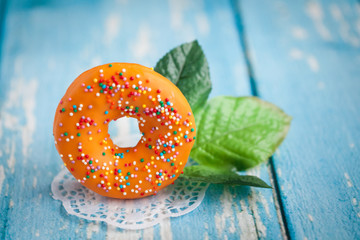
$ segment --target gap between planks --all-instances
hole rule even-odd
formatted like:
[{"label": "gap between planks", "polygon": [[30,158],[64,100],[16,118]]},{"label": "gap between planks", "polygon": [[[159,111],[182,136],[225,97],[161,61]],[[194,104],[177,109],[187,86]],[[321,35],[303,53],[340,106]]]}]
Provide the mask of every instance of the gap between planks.
[{"label": "gap between planks", "polygon": [[[259,97],[256,79],[252,65],[252,61],[249,50],[247,42],[247,38],[244,23],[242,18],[241,7],[241,0],[230,0],[230,2],[233,12],[235,23],[238,31],[240,44],[243,51],[244,52],[245,62],[248,74],[250,85],[250,91],[253,96]],[[290,239],[289,230],[288,230],[286,218],[284,212],[283,202],[281,198],[280,189],[274,164],[273,157],[270,157],[267,170],[268,168],[269,177],[271,182],[274,201],[278,219],[280,226],[283,239]]]}]

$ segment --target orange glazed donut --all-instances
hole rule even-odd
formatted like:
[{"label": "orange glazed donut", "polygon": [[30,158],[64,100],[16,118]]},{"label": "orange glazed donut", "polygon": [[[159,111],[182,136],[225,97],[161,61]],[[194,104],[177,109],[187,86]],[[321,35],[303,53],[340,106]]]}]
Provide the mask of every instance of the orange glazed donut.
[{"label": "orange glazed donut", "polygon": [[[80,183],[97,193],[109,197],[125,199],[134,199],[156,194],[161,189],[174,182],[181,173],[186,163],[195,139],[195,121],[190,107],[186,99],[179,89],[169,80],[151,69],[137,64],[125,63],[110,63],[93,68],[81,74],[69,87],[57,108],[54,121],[53,130],[56,147],[67,168]],[[112,121],[122,117],[132,117],[138,120],[140,130],[143,136],[136,146],[131,148],[121,148],[114,144],[108,132],[108,124]]]}]

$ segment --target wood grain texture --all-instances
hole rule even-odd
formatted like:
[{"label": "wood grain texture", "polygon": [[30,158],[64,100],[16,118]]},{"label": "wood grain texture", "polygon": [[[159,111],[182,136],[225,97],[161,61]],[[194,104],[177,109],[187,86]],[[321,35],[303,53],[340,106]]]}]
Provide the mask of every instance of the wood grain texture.
[{"label": "wood grain texture", "polygon": [[[263,238],[278,239],[282,237],[271,190],[236,187],[210,186],[202,205],[193,212],[181,217],[165,220],[155,227],[139,231],[125,231],[100,223],[89,222],[67,214],[59,202],[52,199],[50,192],[51,182],[60,169],[62,163],[55,149],[51,132],[54,111],[61,97],[70,83],[83,71],[98,64],[115,61],[136,62],[149,66],[154,66],[157,60],[169,49],[184,42],[198,38],[208,58],[213,84],[212,96],[221,95],[246,95],[250,94],[248,77],[231,6],[228,2],[209,1],[205,2],[179,1],[135,1],[19,1],[7,1],[3,24],[0,93],[1,98],[0,121],[0,239],[7,239],[195,239],[254,239]],[[250,172],[270,182],[267,165],[263,165]]]},{"label": "wood grain texture", "polygon": [[289,234],[292,239],[360,239],[360,210],[359,206],[360,192],[360,166],[359,162],[360,150],[359,144],[360,136],[360,110],[359,106],[360,94],[360,8],[357,2],[352,0],[342,1],[278,1],[243,1],[239,2],[239,9],[242,13],[251,64],[260,97],[270,101],[280,106],[294,118],[287,140],[274,157],[274,162]]}]

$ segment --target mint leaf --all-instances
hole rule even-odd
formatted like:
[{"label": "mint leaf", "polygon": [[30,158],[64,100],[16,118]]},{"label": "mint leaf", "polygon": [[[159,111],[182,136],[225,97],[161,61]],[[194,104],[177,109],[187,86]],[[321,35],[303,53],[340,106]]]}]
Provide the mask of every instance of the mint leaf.
[{"label": "mint leaf", "polygon": [[218,168],[224,168],[231,169],[234,167],[238,170],[243,170],[254,166],[266,160],[273,154],[275,150],[281,143],[287,134],[291,121],[291,117],[274,105],[254,97],[223,97],[212,98],[204,107],[195,113],[195,117],[197,129],[197,135],[195,143],[190,155],[195,161],[201,164]]},{"label": "mint leaf", "polygon": [[195,166],[191,166],[184,168],[184,174],[180,175],[181,179],[186,180],[193,181],[197,181],[218,184],[241,185],[252,186],[257,187],[268,188],[272,188],[258,177],[254,176],[248,176],[240,175],[230,170],[220,169],[209,167],[202,165],[197,165]]},{"label": "mint leaf", "polygon": [[199,107],[204,105],[211,90],[211,84],[208,63],[204,54],[197,40],[192,42],[183,44],[173,49],[159,60],[154,69],[157,72],[161,74],[173,82],[182,92],[188,101],[194,113]]}]

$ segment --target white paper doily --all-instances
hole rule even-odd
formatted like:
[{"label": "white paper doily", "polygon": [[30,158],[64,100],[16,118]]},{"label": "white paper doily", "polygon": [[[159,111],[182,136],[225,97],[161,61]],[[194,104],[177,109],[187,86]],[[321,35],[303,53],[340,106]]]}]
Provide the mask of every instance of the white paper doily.
[{"label": "white paper doily", "polygon": [[161,220],[165,218],[181,216],[190,212],[197,208],[201,203],[209,184],[198,182],[181,181],[179,180],[167,187],[161,190],[157,195],[135,200],[123,200],[104,197],[86,188],[76,181],[74,177],[64,168],[59,173],[52,182],[51,187],[54,199],[60,200],[68,213],[88,220],[102,221],[120,228],[127,229],[143,229],[158,224]]}]

